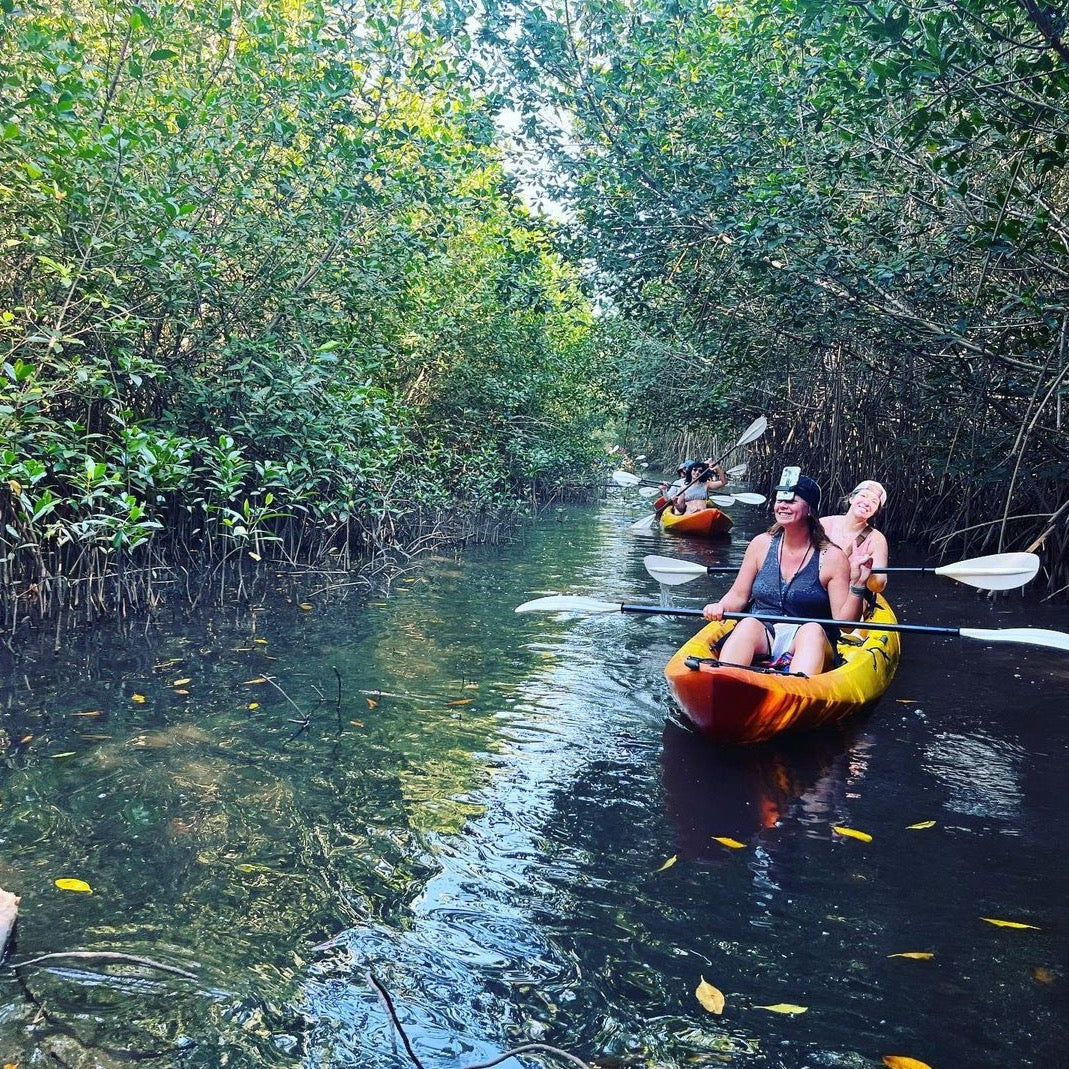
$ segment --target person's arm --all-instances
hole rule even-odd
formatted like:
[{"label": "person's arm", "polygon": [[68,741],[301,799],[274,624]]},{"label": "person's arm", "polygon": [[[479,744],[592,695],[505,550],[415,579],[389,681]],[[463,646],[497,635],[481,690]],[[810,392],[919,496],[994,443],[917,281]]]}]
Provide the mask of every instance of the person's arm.
[{"label": "person's arm", "polygon": [[887,586],[887,575],[875,569],[887,568],[889,556],[888,544],[885,536],[881,532],[873,530],[866,541],[866,545],[871,555],[871,563],[872,573],[867,579],[867,588],[875,593],[881,593]]},{"label": "person's arm", "polygon": [[753,584],[768,551],[771,539],[769,535],[762,534],[753,539],[749,544],[745,553],[743,562],[732,586],[719,601],[707,604],[703,609],[703,615],[708,620],[722,620],[724,612],[737,612],[745,610],[751,599]]},{"label": "person's arm", "polygon": [[822,581],[827,568],[827,581],[825,585],[828,592],[830,604],[836,618],[858,620],[863,617],[865,606],[866,583],[871,572],[871,562],[867,555],[855,551],[849,558],[832,545],[825,554],[822,566]]},{"label": "person's arm", "polygon": [[724,487],[728,485],[729,479],[722,466],[718,464],[714,464],[709,467],[710,476],[706,484],[707,489],[711,492]]}]

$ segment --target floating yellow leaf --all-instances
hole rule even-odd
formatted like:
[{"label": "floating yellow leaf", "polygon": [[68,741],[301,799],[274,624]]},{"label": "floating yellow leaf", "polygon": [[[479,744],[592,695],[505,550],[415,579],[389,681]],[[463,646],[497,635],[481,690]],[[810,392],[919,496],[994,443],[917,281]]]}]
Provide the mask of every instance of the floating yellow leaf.
[{"label": "floating yellow leaf", "polygon": [[247,708],[251,710],[258,709],[261,705],[257,702],[251,702],[247,704]]},{"label": "floating yellow leaf", "polygon": [[931,952],[924,952],[917,951],[913,952],[901,952],[889,954],[888,957],[894,958],[895,957],[906,958],[918,960],[931,960],[935,955]]},{"label": "floating yellow leaf", "polygon": [[847,827],[839,826],[833,826],[832,831],[839,835],[856,839],[865,842],[872,842],[872,836],[868,833]]},{"label": "floating yellow leaf", "polygon": [[755,1008],[786,1015],[797,1015],[807,1012],[807,1007],[785,1003],[778,1003],[778,1004],[754,1006]]},{"label": "floating yellow leaf", "polygon": [[191,678],[182,678],[172,682],[172,687],[180,687],[188,685],[192,681]]},{"label": "floating yellow leaf", "polygon": [[1038,926],[1021,922],[986,917],[982,917],[981,919],[995,926],[1016,929],[1030,929],[1039,930]]},{"label": "floating yellow leaf", "polygon": [[141,704],[146,702],[147,698],[140,694],[136,693],[131,695],[131,701]]},{"label": "floating yellow leaf", "polygon": [[897,1055],[885,1055],[883,1058],[883,1063],[892,1069],[931,1069],[930,1065],[912,1057]]},{"label": "floating yellow leaf", "polygon": [[267,640],[265,638],[261,638],[257,637],[253,641],[258,644],[267,644]]},{"label": "floating yellow leaf", "polygon": [[722,992],[702,978],[695,991],[695,995],[702,1006],[708,1011],[715,1014],[721,1014],[725,1006],[725,998]]},{"label": "floating yellow leaf", "polygon": [[915,823],[907,826],[907,830],[919,830],[928,829],[936,826],[936,821],[932,820],[928,820]]},{"label": "floating yellow leaf", "polygon": [[181,696],[188,696],[190,692],[188,689],[182,688],[177,688],[174,693]]},{"label": "floating yellow leaf", "polygon": [[300,610],[309,611],[314,609],[314,604],[307,602],[302,602],[299,606]]},{"label": "floating yellow leaf", "polygon": [[472,703],[470,702],[474,699],[469,698],[465,699],[460,699],[451,701],[447,703],[448,706],[453,707],[458,706],[462,706]]},{"label": "floating yellow leaf", "polygon": [[88,717],[98,716],[102,714],[100,710],[91,710],[89,711],[81,712],[72,714],[75,716]]},{"label": "floating yellow leaf", "polygon": [[1052,984],[1055,979],[1055,974],[1052,969],[1042,966],[1035,966],[1032,970],[1032,976],[1038,983],[1047,984]]},{"label": "floating yellow leaf", "polygon": [[89,884],[82,880],[74,878],[60,878],[55,880],[55,886],[62,890],[85,893],[93,893]]},{"label": "floating yellow leaf", "polygon": [[377,707],[378,701],[369,697],[366,699],[367,705],[369,709],[373,709]]},{"label": "floating yellow leaf", "polygon": [[745,844],[735,839],[728,837],[714,836],[713,839],[724,846],[733,849],[745,848]]},{"label": "floating yellow leaf", "polygon": [[656,871],[663,871],[669,868],[675,864],[678,859],[678,855],[674,855],[667,860]]},{"label": "floating yellow leaf", "polygon": [[266,678],[262,677],[259,677],[243,681],[246,684],[251,685],[262,684],[267,682]]},{"label": "floating yellow leaf", "polygon": [[34,736],[32,734],[28,734],[19,739],[20,744],[27,744],[32,740]]},{"label": "floating yellow leaf", "polygon": [[363,721],[353,719],[349,722],[353,725],[359,727],[363,727],[365,726]]},{"label": "floating yellow leaf", "polygon": [[900,698],[895,700],[901,704],[916,704],[917,700],[913,699]]}]

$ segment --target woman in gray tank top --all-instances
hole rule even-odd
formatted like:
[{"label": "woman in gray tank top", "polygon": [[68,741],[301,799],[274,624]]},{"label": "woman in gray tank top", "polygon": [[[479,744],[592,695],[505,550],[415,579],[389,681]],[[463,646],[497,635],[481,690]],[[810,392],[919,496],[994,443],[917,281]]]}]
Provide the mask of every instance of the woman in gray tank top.
[{"label": "woman in gray tank top", "polygon": [[[851,559],[829,541],[818,519],[821,492],[818,483],[794,470],[790,479],[786,469],[776,490],[773,528],[750,541],[734,584],[723,598],[704,607],[703,614],[707,620],[722,620],[725,612],[753,611],[770,615],[860,620],[864,609],[865,586],[871,570],[870,564]],[[772,659],[796,673],[812,676],[833,666],[837,630],[812,623],[770,625],[755,617],[739,620],[719,651],[719,658],[728,663],[745,664]]]}]

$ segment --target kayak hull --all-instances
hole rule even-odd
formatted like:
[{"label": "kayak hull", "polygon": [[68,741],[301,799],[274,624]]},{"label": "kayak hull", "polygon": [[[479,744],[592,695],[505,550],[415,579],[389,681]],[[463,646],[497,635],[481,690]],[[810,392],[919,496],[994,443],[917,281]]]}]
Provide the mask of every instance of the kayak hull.
[{"label": "kayak hull", "polygon": [[729,515],[714,507],[709,507],[700,511],[678,515],[674,514],[668,509],[661,514],[661,527],[667,533],[678,535],[701,536],[709,537],[728,533],[734,523]]},{"label": "kayak hull", "polygon": [[879,630],[879,623],[893,623],[897,618],[881,596],[871,618],[860,628],[845,635],[837,650],[843,663],[832,670],[809,678],[741,666],[719,666],[710,671],[697,671],[685,666],[687,657],[713,658],[712,646],[735,625],[732,620],[709,624],[682,646],[666,665],[665,674],[674,698],[691,723],[704,735],[719,743],[751,743],[766,740],[784,732],[809,730],[840,722],[876,700],[886,691],[900,660],[899,633]]}]

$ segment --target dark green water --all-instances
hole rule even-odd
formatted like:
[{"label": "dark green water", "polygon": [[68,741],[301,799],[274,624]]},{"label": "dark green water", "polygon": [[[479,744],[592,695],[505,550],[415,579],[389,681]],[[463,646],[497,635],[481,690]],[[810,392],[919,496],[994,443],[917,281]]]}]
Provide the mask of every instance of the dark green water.
[{"label": "dark green water", "polygon": [[[675,724],[660,670],[695,624],[681,618],[516,616],[516,604],[551,591],[656,602],[640,558],[651,551],[714,563],[739,559],[747,533],[713,544],[634,535],[625,528],[649,504],[615,491],[602,507],[568,510],[532,529],[522,545],[426,561],[383,597],[279,602],[125,636],[101,628],[62,654],[26,657],[6,673],[2,723],[10,739],[0,791],[0,886],[22,896],[16,947],[3,971],[0,1063],[92,1065],[379,1067],[411,1065],[367,976],[371,969],[391,996],[416,1054],[428,1069],[451,1069],[490,1059],[523,1042],[551,1043],[587,1061],[618,1059],[637,1066],[877,1067],[885,1054],[911,1055],[937,1069],[1069,1065],[1066,772],[1069,767],[1069,655],[954,639],[909,637],[899,675],[875,711],[838,732],[755,749],[717,751]],[[897,577],[891,593],[904,621],[994,627],[1031,623],[1068,630],[1066,612],[1016,597],[993,604],[943,578]],[[140,956],[194,975],[83,956],[11,968],[38,955],[78,950]],[[702,976],[727,996],[723,1016],[707,1014],[693,996]],[[678,603],[702,604],[719,586],[708,580],[675,589]],[[56,889],[60,877],[87,880],[92,895]],[[834,834],[834,824],[871,833],[868,843]],[[792,1017],[758,1007],[783,1003],[807,1007]],[[739,522],[758,530],[764,514],[740,509]],[[1036,928],[996,928],[980,918],[1017,920]],[[933,954],[928,961],[889,956],[915,950]],[[714,836],[738,838],[744,849],[722,847]]]}]

